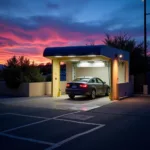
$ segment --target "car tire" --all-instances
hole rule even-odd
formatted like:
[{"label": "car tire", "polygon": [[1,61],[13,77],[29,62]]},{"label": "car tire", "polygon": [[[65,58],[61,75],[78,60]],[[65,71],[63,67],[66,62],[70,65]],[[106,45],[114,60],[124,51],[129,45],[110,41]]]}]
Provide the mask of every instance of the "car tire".
[{"label": "car tire", "polygon": [[90,98],[93,99],[97,98],[96,97],[96,90],[93,89],[91,92]]},{"label": "car tire", "polygon": [[74,99],[75,97],[76,96],[71,94],[69,95],[68,95],[70,99]]},{"label": "car tire", "polygon": [[105,96],[109,96],[110,92],[110,88],[107,88],[105,95]]}]

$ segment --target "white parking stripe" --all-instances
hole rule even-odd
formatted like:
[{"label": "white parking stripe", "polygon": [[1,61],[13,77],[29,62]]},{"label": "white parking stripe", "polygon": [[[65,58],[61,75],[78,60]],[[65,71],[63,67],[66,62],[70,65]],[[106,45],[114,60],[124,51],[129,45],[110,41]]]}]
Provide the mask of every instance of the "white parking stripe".
[{"label": "white parking stripe", "polygon": [[15,139],[23,140],[27,141],[41,144],[54,145],[55,143],[48,142],[39,140],[37,140],[30,138],[21,137],[17,136],[4,133],[0,133],[1,136],[4,136]]},{"label": "white parking stripe", "polygon": [[4,133],[12,131],[26,127],[34,125],[48,121],[53,119],[57,119],[57,118],[65,116],[76,113],[81,112],[79,111],[75,111],[77,112],[73,112],[61,115],[47,119],[41,121],[35,122],[28,124],[17,127],[6,130],[2,131],[2,133]]},{"label": "white parking stripe", "polygon": [[44,149],[47,150],[52,150],[61,146],[66,143],[70,142],[72,140],[84,135],[88,134],[97,130],[105,126],[106,125],[101,125],[99,126],[98,126],[87,131],[74,135],[64,140],[62,140],[62,141],[57,143],[51,147]]},{"label": "white parking stripe", "polygon": [[29,117],[42,119],[49,119],[49,118],[37,116],[27,115],[15,113],[9,113],[7,114],[20,116],[27,117]]},{"label": "white parking stripe", "polygon": [[[28,124],[18,127],[10,129],[0,132],[0,135],[15,139],[23,140],[32,142],[36,143],[49,145],[51,147],[49,147],[45,150],[51,150],[61,146],[62,145],[66,143],[83,135],[85,135],[89,133],[93,132],[105,126],[106,125],[102,124],[90,123],[77,121],[65,119],[58,119],[61,117],[77,113],[81,112],[79,111],[75,111],[77,112],[73,112],[61,115],[55,117],[49,118],[42,117],[42,119],[44,119],[44,120]],[[43,141],[30,138],[21,137],[13,135],[7,134],[6,132],[14,131],[15,130],[30,126],[44,122],[48,121],[51,120],[57,120],[70,122],[83,124],[92,125],[96,125],[96,127],[84,132],[82,132],[78,134],[72,136],[68,138],[57,143],[54,143]],[[5,113],[1,115],[3,115],[10,114],[23,116],[32,117],[36,117],[41,118],[41,117],[35,116],[31,116],[19,114],[11,113]]]},{"label": "white parking stripe", "polygon": [[28,124],[17,127],[6,130],[2,131],[2,133],[4,133],[12,131],[26,127],[37,124],[45,122],[50,120],[52,119],[47,119],[45,120],[40,121],[36,122],[35,122]]},{"label": "white parking stripe", "polygon": [[81,112],[82,111],[75,111],[77,112],[73,112],[65,114],[58,116],[52,118],[55,119],[69,115],[74,114]]},{"label": "white parking stripe", "polygon": [[53,119],[56,120],[63,121],[76,123],[80,124],[93,125],[97,126],[102,125],[104,124],[99,124],[86,122],[77,121],[65,119]]}]

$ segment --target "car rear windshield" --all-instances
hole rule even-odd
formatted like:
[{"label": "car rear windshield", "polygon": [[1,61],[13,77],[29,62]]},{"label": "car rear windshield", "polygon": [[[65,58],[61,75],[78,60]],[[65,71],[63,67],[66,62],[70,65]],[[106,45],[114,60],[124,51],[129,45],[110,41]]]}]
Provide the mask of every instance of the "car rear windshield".
[{"label": "car rear windshield", "polygon": [[77,78],[74,80],[72,81],[79,82],[87,82],[91,79],[87,78]]}]

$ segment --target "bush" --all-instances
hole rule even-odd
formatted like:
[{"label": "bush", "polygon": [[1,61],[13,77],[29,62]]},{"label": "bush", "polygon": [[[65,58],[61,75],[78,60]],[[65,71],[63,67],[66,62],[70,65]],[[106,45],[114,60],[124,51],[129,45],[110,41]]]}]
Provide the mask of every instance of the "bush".
[{"label": "bush", "polygon": [[5,68],[3,74],[4,72],[4,79],[6,83],[6,85],[10,88],[18,88],[23,81],[23,75],[20,69],[18,68]]},{"label": "bush", "polygon": [[43,82],[44,80],[44,78],[40,72],[40,69],[34,66],[29,66],[31,67],[27,67],[22,70],[24,70],[23,73],[23,81],[28,83],[29,82]]},{"label": "bush", "polygon": [[7,61],[7,65],[5,69],[4,70],[4,79],[6,83],[6,85],[10,88],[17,88],[19,87],[21,83],[26,82],[26,83],[33,82],[43,82],[44,80],[44,78],[40,72],[40,69],[36,66],[35,65],[33,62],[31,65],[29,59],[23,57],[23,56],[16,58],[18,57],[14,56],[8,60]]},{"label": "bush", "polygon": [[51,74],[46,77],[46,81],[50,81],[51,83],[52,79],[52,75]]}]

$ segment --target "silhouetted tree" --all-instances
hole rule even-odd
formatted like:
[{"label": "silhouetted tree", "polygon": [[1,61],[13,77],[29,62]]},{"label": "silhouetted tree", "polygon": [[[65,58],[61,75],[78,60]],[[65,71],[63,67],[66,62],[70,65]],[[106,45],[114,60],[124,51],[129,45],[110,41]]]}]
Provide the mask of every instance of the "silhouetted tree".
[{"label": "silhouetted tree", "polygon": [[40,69],[33,63],[35,62],[30,63],[30,60],[26,58],[23,56],[18,57],[14,56],[8,60],[7,61],[6,67],[3,72],[4,78],[5,81],[8,87],[13,88],[17,88],[19,87],[21,83],[26,82],[39,82],[44,81],[44,78],[40,72]]},{"label": "silhouetted tree", "polygon": [[31,65],[30,62],[31,61],[23,56],[19,56],[18,58],[15,56],[13,56],[13,57],[7,60],[6,66],[11,68],[20,67],[27,67]]},{"label": "silhouetted tree", "polygon": [[18,60],[15,55],[14,57],[13,55],[13,57],[7,60],[6,66],[9,67],[13,67],[13,68],[18,66]]},{"label": "silhouetted tree", "polygon": [[129,52],[130,54],[130,74],[134,74],[139,73],[144,71],[144,63],[145,65],[144,61],[143,52],[144,52],[143,43],[139,43],[139,44],[134,40],[136,39],[131,38],[129,35],[125,34],[113,36],[111,36],[108,34],[106,34],[106,36],[104,40],[104,44],[105,44],[112,47],[124,50]]}]

